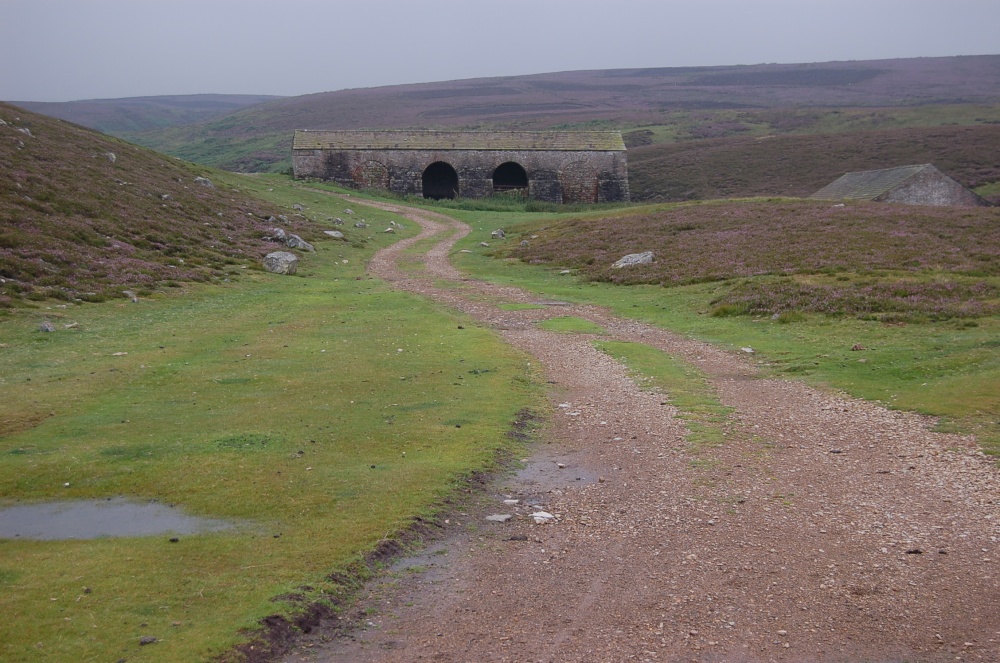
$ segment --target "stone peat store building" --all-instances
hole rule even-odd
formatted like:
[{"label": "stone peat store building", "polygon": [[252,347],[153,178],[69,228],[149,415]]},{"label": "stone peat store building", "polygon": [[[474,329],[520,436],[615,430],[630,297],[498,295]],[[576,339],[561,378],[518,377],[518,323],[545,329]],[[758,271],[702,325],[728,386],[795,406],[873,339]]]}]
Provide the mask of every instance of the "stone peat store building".
[{"label": "stone peat store building", "polygon": [[979,206],[988,204],[984,199],[929,164],[924,164],[869,171],[849,172],[809,197],[818,200],[866,200],[880,202],[940,206]]},{"label": "stone peat store building", "polygon": [[481,198],[500,193],[518,192],[533,199],[558,203],[587,203],[629,201],[626,149],[620,132],[594,131],[517,131],[499,132],[411,130],[343,131],[314,131],[300,130],[295,132],[293,147],[294,177],[330,180],[351,188],[379,188],[405,195],[421,195],[426,198]]}]

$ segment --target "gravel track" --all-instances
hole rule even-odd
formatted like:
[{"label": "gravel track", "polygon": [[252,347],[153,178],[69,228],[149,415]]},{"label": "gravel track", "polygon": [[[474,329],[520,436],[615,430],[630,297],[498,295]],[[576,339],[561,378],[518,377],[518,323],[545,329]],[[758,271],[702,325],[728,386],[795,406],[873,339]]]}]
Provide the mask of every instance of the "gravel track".
[{"label": "gravel track", "polygon": [[[1000,473],[971,438],[932,432],[933,420],[786,381],[759,377],[752,360],[587,306],[554,305],[535,310],[503,311],[501,302],[537,302],[532,294],[469,279],[448,264],[448,253],[469,228],[430,211],[383,205],[421,224],[422,233],[375,254],[368,271],[394,285],[466,312],[538,361],[552,387],[552,415],[523,472],[498,480],[449,521],[444,537],[370,587],[354,614],[356,629],[332,622],[301,638],[285,661],[696,661],[701,662],[1000,661],[1000,550]],[[605,327],[609,338],[647,343],[690,362],[706,374],[723,404],[732,408],[722,446],[694,447],[664,395],[639,388],[620,364],[591,347],[592,337],[539,331],[536,321],[560,315],[581,316]],[[418,269],[400,267],[406,247],[432,236],[440,237]],[[554,522],[537,525],[529,515],[539,509],[555,515]],[[489,514],[510,514],[507,523],[485,521]]]}]

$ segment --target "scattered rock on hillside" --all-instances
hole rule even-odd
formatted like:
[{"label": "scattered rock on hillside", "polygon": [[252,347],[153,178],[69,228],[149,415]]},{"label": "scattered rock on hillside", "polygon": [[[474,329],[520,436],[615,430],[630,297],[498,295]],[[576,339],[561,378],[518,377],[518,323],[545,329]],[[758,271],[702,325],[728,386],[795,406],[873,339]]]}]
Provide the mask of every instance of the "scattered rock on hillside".
[{"label": "scattered rock on hillside", "polygon": [[302,204],[298,203],[297,203],[293,205],[293,209],[294,209],[301,212],[305,210],[305,208]]},{"label": "scattered rock on hillside", "polygon": [[43,321],[39,326],[39,331],[44,332],[55,332],[55,326],[51,322],[47,321]]},{"label": "scattered rock on hillside", "polygon": [[491,239],[502,239],[506,237],[505,231],[502,229],[497,229],[491,232]]},{"label": "scattered rock on hillside", "polygon": [[630,254],[623,257],[613,264],[612,267],[618,269],[634,265],[649,264],[654,261],[654,253],[650,251],[640,253]]},{"label": "scattered rock on hillside", "polygon": [[345,214],[352,215],[356,213],[351,209],[347,207],[344,211]]},{"label": "scattered rock on hillside", "polygon": [[323,231],[325,234],[335,239],[345,239],[345,236],[343,232],[332,230]]},{"label": "scattered rock on hillside", "polygon": [[208,188],[214,188],[214,183],[210,179],[203,177],[198,176],[194,180],[195,183]]},{"label": "scattered rock on hillside", "polygon": [[284,243],[287,247],[311,252],[315,251],[314,247],[309,243],[296,234],[290,233],[281,228],[275,227],[270,230],[270,236],[264,238],[269,241],[274,241]]},{"label": "scattered rock on hillside", "polygon": [[343,225],[344,223],[343,219],[338,217],[334,219],[333,223],[336,225]]},{"label": "scattered rock on hillside", "polygon": [[299,258],[292,253],[281,251],[273,252],[265,256],[263,263],[266,270],[271,273],[292,275],[296,273]]},{"label": "scattered rock on hillside", "polygon": [[367,228],[368,224],[363,220],[360,221],[354,224],[355,229],[356,228]]}]

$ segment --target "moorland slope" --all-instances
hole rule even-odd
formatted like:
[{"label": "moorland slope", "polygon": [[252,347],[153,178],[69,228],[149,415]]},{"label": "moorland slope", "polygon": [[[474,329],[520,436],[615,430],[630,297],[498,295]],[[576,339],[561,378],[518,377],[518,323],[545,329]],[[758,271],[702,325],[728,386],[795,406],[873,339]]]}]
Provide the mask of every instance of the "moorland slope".
[{"label": "moorland slope", "polygon": [[[288,98],[191,125],[129,135],[129,139],[188,160],[240,171],[282,170],[290,164],[291,135],[295,129],[410,128],[516,128],[524,129],[670,127],[653,132],[652,142],[735,135],[855,130],[859,124],[820,121],[836,108],[895,108],[888,118],[889,126],[937,126],[955,121],[955,113],[915,111],[928,106],[977,104],[986,107],[961,122],[972,125],[1000,120],[991,106],[1000,102],[1000,55],[806,64],[579,71],[346,90]],[[821,109],[811,120],[798,112],[805,108]]]},{"label": "moorland slope", "polygon": [[201,122],[251,106],[282,98],[269,95],[238,95],[200,94],[191,95],[156,96],[115,99],[98,99],[63,102],[12,101],[14,105],[39,113],[73,122],[108,134],[117,136],[167,127]]},{"label": "moorland slope", "polygon": [[1000,123],[968,126],[911,127],[851,132],[724,137],[665,143],[629,148],[629,179],[633,200],[644,201],[780,196],[807,197],[846,172],[892,167],[907,164],[932,163],[965,186],[974,188],[1000,181],[1000,164],[995,157],[1000,151]]},{"label": "moorland slope", "polygon": [[184,281],[204,281],[238,276],[230,267],[255,263],[275,245],[264,242],[266,219],[279,213],[274,207],[232,189],[199,184],[196,179],[206,174],[205,170],[82,127],[0,103],[0,248],[0,308],[25,305],[26,301],[53,298],[69,301],[123,297],[123,289],[141,290]]}]

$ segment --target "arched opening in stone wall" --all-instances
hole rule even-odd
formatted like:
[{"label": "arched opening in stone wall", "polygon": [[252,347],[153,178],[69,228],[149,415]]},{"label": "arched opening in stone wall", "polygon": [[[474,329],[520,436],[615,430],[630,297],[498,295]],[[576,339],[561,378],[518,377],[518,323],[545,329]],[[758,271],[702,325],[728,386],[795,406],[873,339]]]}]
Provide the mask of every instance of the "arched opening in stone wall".
[{"label": "arched opening in stone wall", "polygon": [[431,164],[424,171],[422,177],[422,185],[423,197],[437,200],[442,199],[455,199],[459,193],[459,182],[457,172],[449,163],[439,161]]},{"label": "arched opening in stone wall", "polygon": [[505,162],[496,168],[492,176],[493,192],[497,193],[518,192],[526,196],[529,185],[527,173],[521,165],[515,162]]}]

